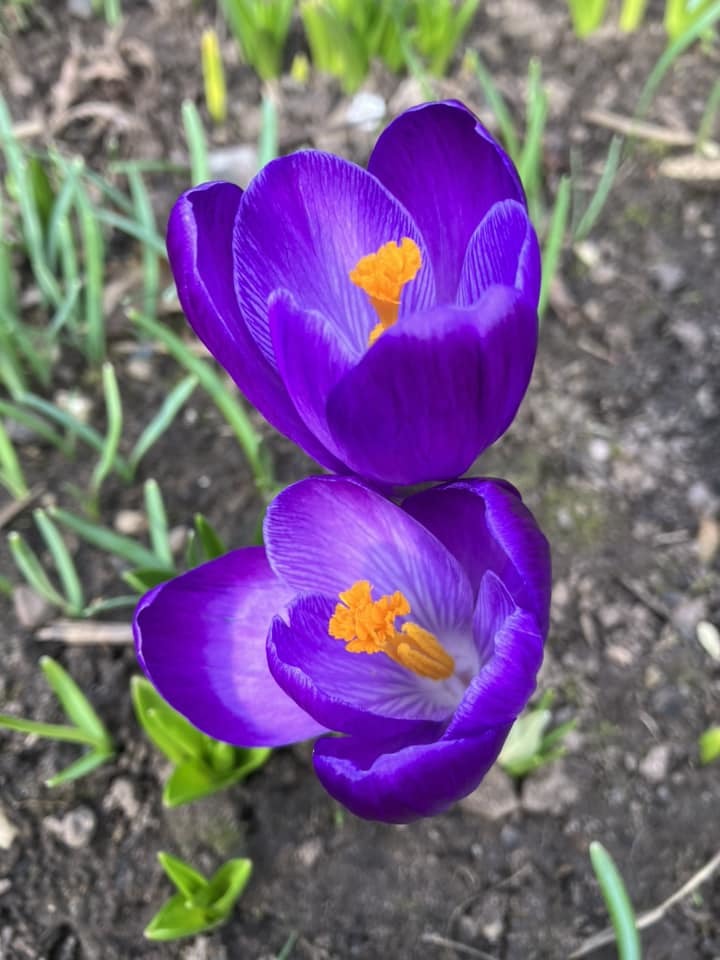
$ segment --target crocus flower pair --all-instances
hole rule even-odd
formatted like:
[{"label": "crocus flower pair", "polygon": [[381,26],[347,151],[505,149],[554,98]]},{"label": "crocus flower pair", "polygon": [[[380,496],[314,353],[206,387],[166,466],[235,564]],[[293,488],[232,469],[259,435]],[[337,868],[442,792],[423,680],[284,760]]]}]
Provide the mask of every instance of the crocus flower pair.
[{"label": "crocus flower pair", "polygon": [[[326,790],[360,816],[398,823],[437,813],[473,789],[493,763],[514,720],[531,696],[547,630],[551,570],[547,542],[515,490],[501,480],[454,480],[509,426],[528,384],[536,349],[540,254],[516,172],[503,150],[461,104],[427,104],[398,117],[379,138],[366,171],[334,156],[309,151],[278,159],[265,168],[244,192],[229,183],[206,184],[181,196],[171,216],[167,243],[182,305],[195,331],[262,413],[321,464],[341,476],[305,479],[282,492],[268,508],[263,546],[240,549],[158,587],[141,600],[135,619],[136,650],[143,669],[167,701],[208,734],[242,746],[274,746],[318,736],[313,763]],[[436,479],[454,481],[414,494],[400,504],[378,492]]]}]

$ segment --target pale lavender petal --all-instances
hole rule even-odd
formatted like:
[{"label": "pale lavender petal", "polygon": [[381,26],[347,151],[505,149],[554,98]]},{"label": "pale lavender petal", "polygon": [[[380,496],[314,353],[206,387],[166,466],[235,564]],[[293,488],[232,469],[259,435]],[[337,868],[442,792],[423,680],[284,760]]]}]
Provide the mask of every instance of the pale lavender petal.
[{"label": "pale lavender petal", "polygon": [[282,491],[268,507],[264,530],[268,558],[277,575],[297,592],[319,594],[335,600],[356,581],[369,580],[378,596],[401,590],[411,605],[410,619],[444,640],[450,635],[464,635],[470,625],[474,601],[468,582],[460,566],[438,540],[391,502],[355,480],[333,477],[316,477],[301,481]]},{"label": "pale lavender petal", "polygon": [[167,702],[203,732],[218,739],[243,746],[276,746],[306,739],[327,731],[295,704],[275,682],[267,665],[266,638],[273,617],[293,598],[293,591],[278,580],[269,567],[262,547],[249,547],[218,558],[155,588],[140,601],[135,615],[134,628],[137,657],[145,673]]}]

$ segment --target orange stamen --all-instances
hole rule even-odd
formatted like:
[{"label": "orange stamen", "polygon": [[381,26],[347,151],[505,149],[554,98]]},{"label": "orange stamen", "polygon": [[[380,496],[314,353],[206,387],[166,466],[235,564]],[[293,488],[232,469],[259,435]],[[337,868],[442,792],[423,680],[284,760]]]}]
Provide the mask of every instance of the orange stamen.
[{"label": "orange stamen", "polygon": [[383,595],[377,600],[372,600],[372,587],[368,581],[357,581],[350,588],[339,595],[340,600],[329,622],[328,631],[331,637],[345,641],[347,645],[346,650],[351,653],[384,653],[402,666],[421,676],[436,680],[446,679],[453,675],[455,664],[453,658],[442,646],[435,636],[414,623],[406,622],[399,631],[395,626],[396,618],[410,613],[410,605],[402,593],[398,591],[391,595]]},{"label": "orange stamen", "polygon": [[379,321],[369,335],[369,345],[373,344],[381,334],[397,321],[402,290],[407,283],[414,279],[422,265],[420,250],[411,238],[404,237],[399,244],[393,241],[386,243],[375,252],[361,258],[349,275],[351,282],[362,289],[368,296],[371,304],[376,311]]}]

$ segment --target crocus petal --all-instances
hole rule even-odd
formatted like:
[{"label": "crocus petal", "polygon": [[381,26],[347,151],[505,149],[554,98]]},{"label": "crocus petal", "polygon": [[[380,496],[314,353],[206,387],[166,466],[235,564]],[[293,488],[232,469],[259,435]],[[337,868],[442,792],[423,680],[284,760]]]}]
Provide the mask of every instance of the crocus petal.
[{"label": "crocus petal", "polygon": [[458,292],[458,304],[469,305],[479,300],[486,289],[495,284],[505,285],[519,290],[531,305],[536,306],[539,298],[541,277],[540,251],[537,237],[524,207],[515,200],[507,200],[495,204],[486,215],[471,237],[464,260]]},{"label": "crocus petal", "polygon": [[535,688],[537,675],[543,657],[543,637],[536,619],[531,613],[519,609],[502,583],[492,571],[487,571],[482,581],[475,616],[475,633],[477,645],[490,653],[472,681],[446,733],[447,737],[471,736],[488,727],[512,723],[526,706]]},{"label": "crocus petal", "polygon": [[405,112],[387,127],[378,140],[369,160],[368,168],[408,210],[426,241],[433,264],[438,303],[454,303],[466,249],[472,235],[490,207],[498,201],[512,199],[525,204],[524,192],[512,163],[505,152],[469,110],[457,101],[422,105]]},{"label": "crocus petal", "polygon": [[168,254],[182,308],[195,332],[253,405],[279,430],[292,438],[316,460],[330,469],[341,469],[341,465],[327,452],[298,415],[276,370],[262,354],[246,327],[234,290],[232,244],[234,225],[243,192],[231,183],[216,182],[202,185],[187,192],[178,199],[170,215],[167,237]]},{"label": "crocus petal", "polygon": [[400,590],[411,604],[410,619],[439,637],[453,656],[450,640],[468,629],[472,614],[473,596],[461,567],[436,538],[394,504],[355,480],[335,477],[314,477],[296,483],[282,491],[269,506],[265,517],[264,536],[268,558],[277,575],[298,593],[318,594],[335,600],[356,581],[369,580],[378,596]]},{"label": "crocus petal", "polygon": [[403,508],[442,541],[459,561],[469,578],[474,590],[478,591],[485,572],[489,569],[495,572],[520,608],[530,610],[535,616],[544,635],[547,631],[551,588],[551,562],[549,545],[529,510],[525,507],[518,492],[509,484],[503,481],[484,479],[467,479],[413,495],[403,503]]},{"label": "crocus petal", "polygon": [[293,592],[273,575],[261,547],[249,547],[220,557],[155,588],[140,601],[135,615],[134,630],[137,656],[145,673],[166,701],[203,732],[218,739],[246,747],[283,745],[316,736],[327,729],[311,718],[285,694],[272,677],[267,664],[265,639],[274,615],[292,598]]},{"label": "crocus petal", "polygon": [[328,397],[327,420],[345,461],[354,472],[373,480],[392,482],[400,485],[452,478],[465,472],[483,449],[496,440],[510,425],[528,385],[534,360],[537,340],[537,320],[535,312],[515,289],[495,286],[485,291],[478,303],[468,308],[444,307],[399,319],[337,384]]},{"label": "crocus petal", "polygon": [[394,197],[365,170],[338,157],[309,150],[271,161],[251,182],[241,202],[235,230],[234,251],[236,270],[236,290],[253,336],[267,360],[274,363],[267,307],[269,297],[277,289],[286,289],[302,308],[321,312],[340,328],[359,355],[367,346],[368,336],[378,320],[365,293],[350,281],[349,274],[361,258],[388,242],[410,237],[420,248],[423,264],[418,276],[405,287],[401,311],[412,311],[434,300],[433,272],[418,228]]},{"label": "crocus petal", "polygon": [[278,683],[305,711],[326,727],[342,733],[357,734],[370,739],[386,738],[397,733],[412,734],[432,721],[430,726],[439,736],[441,721],[446,720],[457,706],[457,696],[443,683],[423,678],[403,668],[382,653],[366,654],[348,652],[343,642],[328,635],[328,624],[335,607],[333,600],[317,597],[301,597],[288,610],[288,623],[276,617],[268,637],[268,661],[271,672]]},{"label": "crocus petal", "polygon": [[315,310],[302,310],[286,291],[271,295],[269,306],[270,329],[277,367],[301,419],[327,449],[336,452],[335,442],[327,425],[325,409],[328,395],[337,382],[353,363],[353,353],[340,329]]},{"label": "crocus petal", "polygon": [[316,773],[327,791],[359,817],[394,823],[406,823],[421,817],[435,815],[475,789],[496,758],[509,731],[509,726],[488,729],[476,737],[408,743],[406,738],[398,737],[383,743],[367,742],[358,737],[339,738],[322,738],[316,742],[313,756]]}]

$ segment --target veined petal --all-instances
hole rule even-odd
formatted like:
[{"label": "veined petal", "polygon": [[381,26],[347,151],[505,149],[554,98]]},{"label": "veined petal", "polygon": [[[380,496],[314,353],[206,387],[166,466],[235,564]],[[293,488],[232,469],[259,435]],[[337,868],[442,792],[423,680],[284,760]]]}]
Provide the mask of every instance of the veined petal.
[{"label": "veined petal", "polygon": [[356,654],[348,652],[343,642],[328,635],[328,624],[335,607],[333,600],[320,597],[306,596],[295,601],[289,609],[286,622],[277,617],[268,636],[268,661],[271,672],[282,688],[309,714],[325,726],[341,733],[356,734],[369,739],[384,739],[396,733],[408,733],[428,725],[439,735],[442,722],[452,714],[457,704],[457,694],[445,683],[428,680],[405,669],[383,654]]},{"label": "veined petal", "polygon": [[254,178],[242,198],[235,228],[234,247],[236,289],[254,339],[268,362],[274,362],[267,306],[271,294],[278,289],[287,290],[302,309],[318,311],[335,323],[358,356],[366,349],[369,335],[378,320],[365,294],[349,280],[350,273],[362,257],[378,250],[384,243],[410,237],[420,248],[423,264],[416,278],[404,289],[400,313],[431,303],[434,297],[434,282],[431,264],[417,226],[395,198],[367,171],[340,158],[322,152],[304,151],[273,160]]},{"label": "veined petal", "polygon": [[328,428],[325,409],[328,394],[342,376],[354,363],[353,351],[346,341],[343,331],[315,310],[302,310],[286,290],[271,295],[269,306],[270,331],[277,365],[286,388],[302,420],[327,449],[336,454],[335,442]]},{"label": "veined petal", "polygon": [[537,675],[543,658],[543,639],[538,622],[532,614],[517,607],[505,587],[492,571],[487,571],[481,583],[476,610],[474,629],[477,647],[485,653],[484,662],[471,683],[446,733],[447,737],[472,736],[489,727],[512,723],[526,706],[535,689]]},{"label": "veined petal", "polygon": [[469,305],[478,301],[486,289],[495,284],[516,288],[529,304],[537,306],[540,292],[541,276],[540,250],[536,234],[523,205],[514,200],[506,200],[493,205],[471,237],[465,254],[458,292],[458,304]]},{"label": "veined petal", "polygon": [[273,363],[264,357],[248,330],[234,290],[232,242],[235,221],[243,193],[240,188],[230,183],[215,182],[201,185],[183,194],[176,203],[170,215],[167,237],[168,256],[183,310],[195,332],[218,362],[224,367],[247,398],[276,428],[290,437],[307,451],[310,456],[331,470],[341,467],[304,424],[290,399]]},{"label": "veined petal", "polygon": [[355,473],[373,480],[401,485],[457,477],[468,469],[479,454],[508,428],[527,389],[534,361],[537,339],[537,316],[517,291],[495,285],[484,292],[480,300],[470,308],[445,307],[402,318],[382,335],[356,366],[342,377],[327,399],[327,420],[343,459]]},{"label": "veined petal", "polygon": [[337,601],[338,595],[357,581],[368,580],[379,595],[402,591],[412,608],[409,619],[437,636],[452,656],[456,634],[461,644],[468,640],[474,598],[461,567],[436,538],[394,504],[355,480],[335,477],[314,477],[296,483],[282,491],[269,506],[266,514],[264,534],[268,558],[277,575],[296,592],[318,594]]},{"label": "veined petal", "polygon": [[509,199],[525,204],[524,193],[511,159],[468,109],[456,101],[420,105],[405,112],[387,127],[378,140],[369,160],[368,170],[380,180],[410,213],[425,239],[434,267],[437,302],[443,304],[455,302],[463,262],[470,238],[490,207],[498,201]]},{"label": "veined petal", "polygon": [[140,600],[133,623],[137,656],[143,670],[167,702],[207,735],[241,746],[278,746],[306,739],[327,731],[282,691],[273,678],[267,665],[266,638],[273,616],[291,600],[294,592],[280,582],[271,571],[261,547],[249,547],[220,557],[155,588]]},{"label": "veined petal", "polygon": [[487,730],[475,737],[418,741],[397,735],[391,740],[379,743],[368,742],[358,737],[336,738],[322,738],[316,742],[313,756],[316,773],[326,790],[355,814],[365,818],[394,823],[406,823],[422,817],[436,815],[476,788],[496,758],[509,731],[509,725]]},{"label": "veined petal", "polygon": [[442,541],[458,560],[470,579],[474,592],[478,591],[486,570],[493,570],[510,593],[516,605],[533,613],[544,636],[548,628],[551,587],[551,561],[549,544],[515,488],[503,481],[488,479],[470,479],[459,481],[413,495],[403,503],[403,508]]}]

